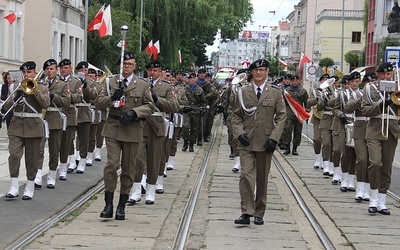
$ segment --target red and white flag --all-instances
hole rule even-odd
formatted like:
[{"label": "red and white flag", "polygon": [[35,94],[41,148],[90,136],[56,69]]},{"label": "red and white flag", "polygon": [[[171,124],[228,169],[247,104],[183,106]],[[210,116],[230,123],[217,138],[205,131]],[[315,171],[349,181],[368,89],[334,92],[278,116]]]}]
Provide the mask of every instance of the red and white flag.
[{"label": "red and white flag", "polygon": [[299,64],[299,68],[298,66],[299,69],[302,68],[305,63],[307,63],[311,62],[311,59],[302,52],[301,51],[301,56]]},{"label": "red and white flag", "polygon": [[178,53],[178,60],[180,64],[182,61],[181,55],[181,51],[179,48]]},{"label": "red and white flag", "polygon": [[159,52],[160,54],[160,49],[159,40],[155,43],[154,44],[151,49],[152,53],[154,59],[157,59],[158,57]]},{"label": "red and white flag", "polygon": [[152,53],[153,41],[151,40],[144,50],[145,50],[145,51],[150,59],[152,55]]},{"label": "red and white flag", "polygon": [[104,8],[104,4],[91,22],[88,27],[88,31],[98,30],[98,31],[100,38],[104,37],[108,35],[112,36],[112,27],[111,12],[111,8],[109,4],[106,8]]},{"label": "red and white flag", "polygon": [[287,63],[280,58],[278,57],[279,62],[280,66],[287,67]]},{"label": "red and white flag", "polygon": [[3,18],[5,19],[11,24],[9,25],[13,24],[13,23],[17,18],[17,17],[16,13],[12,13],[8,15]]}]

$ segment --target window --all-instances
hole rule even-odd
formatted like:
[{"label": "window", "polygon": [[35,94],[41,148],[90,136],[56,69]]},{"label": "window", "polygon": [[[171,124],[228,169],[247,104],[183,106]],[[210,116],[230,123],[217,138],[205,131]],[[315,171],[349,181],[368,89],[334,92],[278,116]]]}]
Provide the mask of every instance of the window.
[{"label": "window", "polygon": [[361,32],[352,32],[352,43],[361,43]]}]

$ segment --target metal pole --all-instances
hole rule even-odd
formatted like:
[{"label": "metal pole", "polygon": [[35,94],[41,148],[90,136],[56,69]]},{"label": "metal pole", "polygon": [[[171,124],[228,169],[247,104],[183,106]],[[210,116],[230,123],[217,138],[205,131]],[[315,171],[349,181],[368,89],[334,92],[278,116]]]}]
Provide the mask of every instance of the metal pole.
[{"label": "metal pole", "polygon": [[140,11],[140,27],[139,34],[140,32],[139,37],[139,51],[143,50],[142,49],[142,31],[143,15],[143,0],[141,0]]},{"label": "metal pole", "polygon": [[343,72],[343,65],[344,49],[344,12],[345,0],[342,0],[342,29],[341,46],[341,72]]},{"label": "metal pole", "polygon": [[83,44],[84,42],[83,49],[84,51],[83,56],[83,60],[86,61],[87,61],[87,55],[88,39],[88,35],[87,31],[88,25],[88,16],[89,0],[86,0],[85,3],[85,19],[84,24],[85,22],[84,29],[84,35]]}]

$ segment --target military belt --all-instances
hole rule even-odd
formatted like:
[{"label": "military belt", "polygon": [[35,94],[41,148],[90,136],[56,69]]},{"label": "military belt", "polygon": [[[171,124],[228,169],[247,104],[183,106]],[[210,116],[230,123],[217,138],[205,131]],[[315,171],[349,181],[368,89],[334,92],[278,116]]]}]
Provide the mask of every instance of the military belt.
[{"label": "military belt", "polygon": [[76,108],[76,104],[70,104],[69,107],[72,108]]},{"label": "military belt", "polygon": [[323,114],[326,115],[333,115],[332,111],[323,111]]},{"label": "military belt", "polygon": [[368,121],[369,119],[369,118],[362,116],[358,117],[355,117],[354,120],[357,121]]},{"label": "military belt", "polygon": [[85,107],[83,106],[88,107],[89,107],[92,105],[89,103],[77,103],[76,106],[79,107]]},{"label": "military belt", "polygon": [[382,119],[383,117],[383,119],[398,120],[398,117],[394,115],[381,114],[376,116],[371,117],[371,119],[374,118],[378,119]]},{"label": "military belt", "polygon": [[120,120],[121,118],[121,116],[119,115],[115,115],[110,113],[109,112],[108,117],[116,120]]},{"label": "military belt", "polygon": [[155,112],[150,116],[160,116],[165,117],[168,115],[164,112]]},{"label": "military belt", "polygon": [[18,112],[14,112],[13,115],[18,117],[25,118],[31,118],[36,117],[41,118],[43,117],[41,113],[34,113]]},{"label": "military belt", "polygon": [[55,111],[60,112],[63,110],[61,108],[49,107],[45,110],[50,111]]}]

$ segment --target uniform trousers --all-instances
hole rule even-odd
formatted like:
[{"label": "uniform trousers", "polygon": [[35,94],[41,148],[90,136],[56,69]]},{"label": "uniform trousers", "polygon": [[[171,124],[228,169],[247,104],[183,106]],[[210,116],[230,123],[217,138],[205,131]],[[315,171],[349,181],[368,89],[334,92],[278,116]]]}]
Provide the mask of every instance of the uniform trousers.
[{"label": "uniform trousers", "polygon": [[117,171],[121,164],[120,187],[120,194],[130,194],[130,192],[135,174],[137,155],[138,157],[139,143],[137,142],[124,142],[120,141],[110,138],[106,138],[107,156],[107,162],[104,168],[104,172],[105,192],[114,192],[116,189],[118,176]]},{"label": "uniform trousers", "polygon": [[292,139],[292,134],[293,136],[293,146],[299,146],[301,142],[302,129],[303,125],[303,124],[298,121],[296,117],[290,116],[286,118],[284,130],[282,136],[283,134],[283,143],[287,145],[291,143]]},{"label": "uniform trousers", "polygon": [[334,165],[334,167],[339,167],[341,160],[341,156],[345,154],[345,133],[343,132],[336,131],[332,131],[332,158],[331,158]]},{"label": "uniform trousers", "polygon": [[200,114],[188,113],[190,114],[184,114],[184,122],[182,130],[182,138],[187,141],[194,144],[195,143],[196,143],[197,136],[201,126],[199,123],[200,119]]},{"label": "uniform trousers", "polygon": [[164,147],[162,153],[162,157],[158,173],[158,175],[163,175],[166,163],[168,160],[170,154],[172,141],[172,137],[170,140],[168,136],[166,137],[164,137],[164,143],[163,141]]},{"label": "uniform trousers", "polygon": [[104,138],[101,134],[102,131],[105,123],[105,121],[101,121],[98,125],[96,136],[96,140],[95,138],[96,143],[96,147],[98,148],[102,148],[102,147],[104,143]]},{"label": "uniform trousers", "polygon": [[332,159],[332,130],[328,129],[321,129],[322,148],[322,153],[323,161],[331,161]]},{"label": "uniform trousers", "polygon": [[[241,174],[239,183],[239,187],[241,198],[241,206],[242,214],[247,214],[258,217],[263,217],[265,212],[266,206],[267,197],[268,177],[270,170],[272,154],[266,154],[264,151],[258,152],[244,150],[240,150],[240,154]],[[254,191],[256,185],[256,196],[254,199]]]},{"label": "uniform trousers", "polygon": [[320,154],[321,152],[321,140],[322,142],[321,135],[321,131],[319,128],[320,120],[314,117],[312,118],[313,130],[313,135],[314,149],[314,153],[316,154]]},{"label": "uniform trousers", "polygon": [[71,148],[71,144],[73,148],[73,141],[75,137],[75,134],[76,126],[67,126],[66,131],[64,131],[63,130],[61,139],[60,156],[60,162],[63,163],[67,163],[68,159],[69,154],[70,156]]},{"label": "uniform trousers", "polygon": [[96,135],[99,129],[98,124],[90,124],[90,132],[88,148],[88,152],[89,152],[93,153],[96,146]]},{"label": "uniform trousers", "polygon": [[151,185],[155,185],[159,174],[160,165],[162,161],[162,155],[164,144],[164,136],[158,136],[154,133],[152,129],[149,129],[148,135],[145,139],[145,143],[144,147],[145,151],[145,160],[141,162],[146,162],[147,164],[147,183]]},{"label": "uniform trousers", "polygon": [[356,156],[355,169],[356,177],[358,182],[364,182],[369,183],[368,170],[368,158],[369,158],[368,154],[368,150],[367,143],[365,139],[354,139],[355,151]]},{"label": "uniform trousers", "polygon": [[391,182],[392,165],[394,158],[395,152],[398,142],[398,140],[389,132],[388,140],[367,139],[367,143],[369,158],[369,163],[368,172],[371,189],[379,189],[379,193],[386,193],[390,186]]},{"label": "uniform trousers", "polygon": [[178,142],[177,138],[180,132],[181,128],[179,127],[174,127],[174,132],[171,143],[171,147],[169,148],[171,148],[169,156],[170,154],[170,156],[174,156],[176,155]]},{"label": "uniform trousers", "polygon": [[[56,171],[58,166],[60,154],[61,140],[63,130],[61,129],[50,129],[49,132],[48,144],[49,156],[49,170]],[[39,169],[43,169],[44,154],[44,150],[46,141],[46,138],[43,137],[40,144],[40,160]]]},{"label": "uniform trousers", "polygon": [[77,130],[77,136],[79,139],[79,144],[78,141],[77,139],[77,148],[79,149],[79,153],[81,158],[86,158],[87,156],[89,143],[90,131],[90,122],[81,122],[83,123],[78,123]]},{"label": "uniform trousers", "polygon": [[227,119],[228,137],[228,143],[232,148],[232,152],[233,150],[234,157],[238,157],[239,155],[239,150],[237,149],[238,143],[238,139],[234,137],[233,133],[232,120],[231,122],[232,116],[233,115],[229,115]]},{"label": "uniform trousers", "polygon": [[10,177],[15,178],[19,177],[20,162],[24,151],[25,146],[25,161],[27,180],[32,181],[34,180],[37,172],[40,160],[39,159],[40,146],[42,137],[26,138],[21,137],[17,136],[11,135],[9,137],[9,159],[8,157]]},{"label": "uniform trousers", "polygon": [[203,126],[203,130],[201,131],[200,129],[199,133],[203,132],[203,137],[209,136],[211,133],[212,128],[214,120],[214,115],[215,105],[210,105],[210,109],[206,109],[203,115],[204,117]]}]

